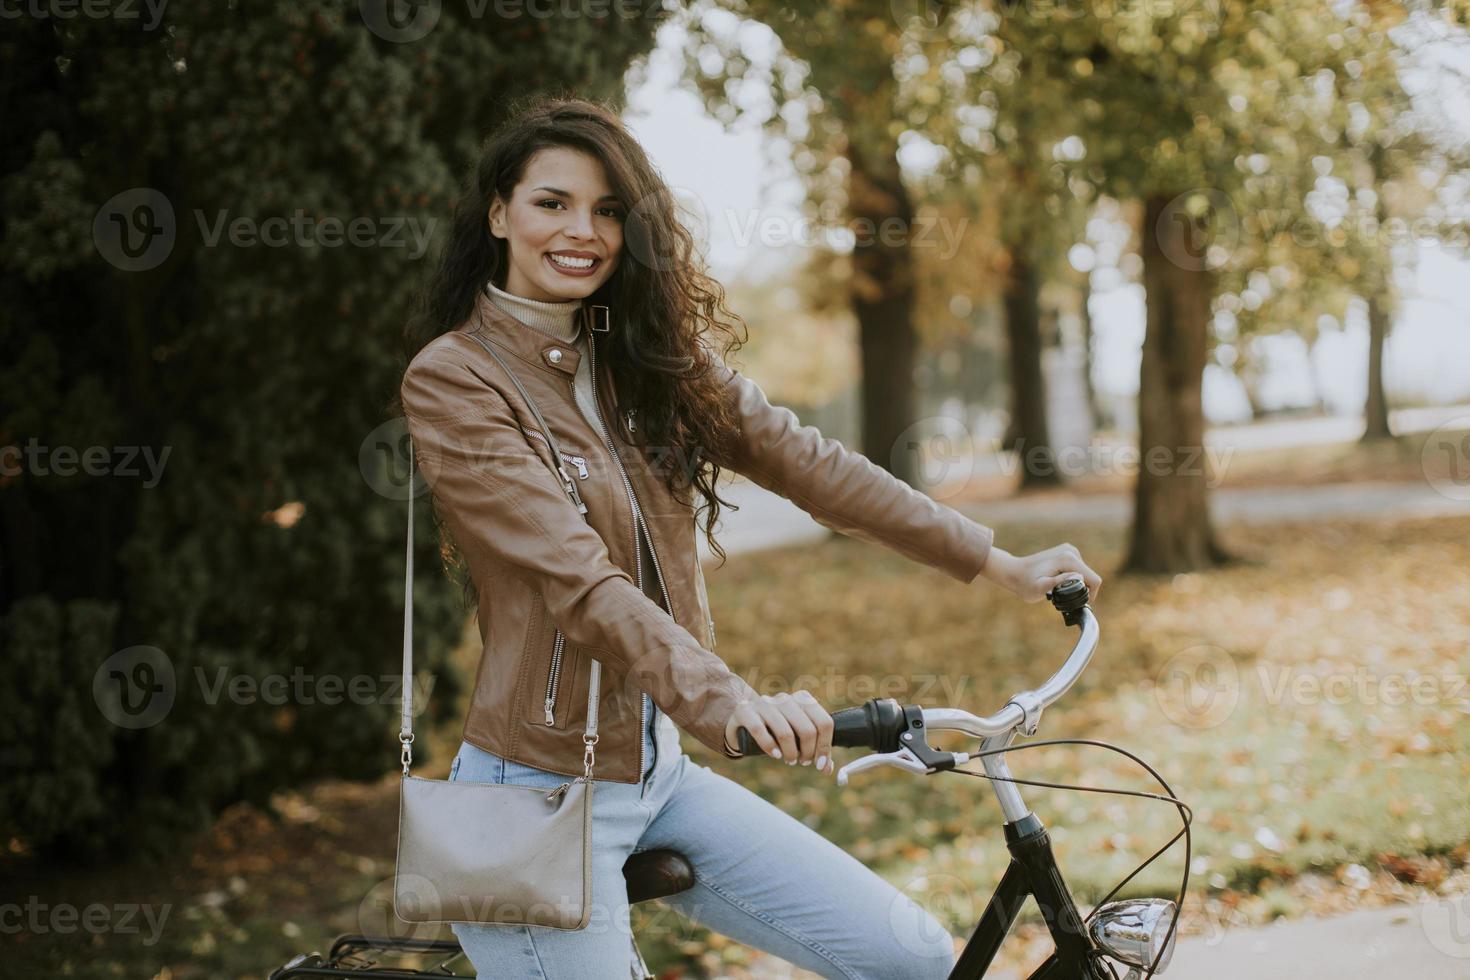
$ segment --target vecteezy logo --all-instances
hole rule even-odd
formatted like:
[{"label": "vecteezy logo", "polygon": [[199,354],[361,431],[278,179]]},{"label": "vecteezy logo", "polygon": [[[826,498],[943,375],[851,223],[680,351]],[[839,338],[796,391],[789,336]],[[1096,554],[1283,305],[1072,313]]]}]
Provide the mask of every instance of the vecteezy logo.
[{"label": "vecteezy logo", "polygon": [[915,475],[919,488],[941,501],[964,490],[973,476],[975,455],[973,438],[967,427],[959,420],[946,416],[931,416],[919,420],[902,431],[894,442],[889,461],[896,472],[904,472],[906,468]]},{"label": "vecteezy logo", "polygon": [[1240,687],[1238,670],[1232,657],[1222,648],[1207,643],[1182,650],[1169,658],[1158,673],[1155,684],[1155,695],[1161,711],[1169,720],[1182,727],[1194,729],[1205,729],[1217,726],[1229,718],[1238,703]]},{"label": "vecteezy logo", "polygon": [[1427,939],[1438,950],[1448,956],[1461,959],[1470,959],[1470,892],[1435,900],[1425,900],[1420,907],[1420,920]]},{"label": "vecteezy logo", "polygon": [[1178,268],[1189,271],[1202,271],[1218,268],[1226,262],[1240,238],[1240,220],[1231,200],[1224,192],[1214,188],[1198,188],[1176,196],[1160,212],[1152,232],[1164,257]]},{"label": "vecteezy logo", "polygon": [[369,30],[384,40],[395,43],[407,43],[423,39],[436,26],[442,12],[440,0],[360,0],[359,7],[360,16]]},{"label": "vecteezy logo", "polygon": [[101,206],[94,219],[93,230],[94,245],[103,259],[124,272],[145,271],[156,267],[168,258],[177,239],[176,220],[172,204],[164,194],[154,188],[138,187],[117,194]]},{"label": "vecteezy logo", "polygon": [[[940,920],[965,921],[974,917],[974,895],[961,877],[948,873],[935,873],[920,876],[909,881],[894,896],[889,905],[889,925],[894,939],[908,952],[924,958],[937,958],[950,963],[954,953],[949,933],[940,925]],[[910,897],[910,893],[921,896],[923,904]]]},{"label": "vecteezy logo", "polygon": [[693,238],[703,245],[709,242],[712,223],[705,201],[694,191],[682,186],[670,186],[667,191],[659,190],[638,200],[628,211],[624,219],[624,235],[625,251],[630,260],[637,261],[653,271],[668,271],[680,266],[682,261],[678,243],[674,240],[658,237],[655,230],[665,209],[672,209]]},{"label": "vecteezy logo", "polygon": [[[376,883],[363,898],[358,907],[358,922],[361,933],[368,936],[384,936],[399,940],[423,941],[435,938],[439,927],[435,921],[420,921],[425,914],[437,915],[440,908],[441,896],[434,883],[420,875],[409,873],[390,877]],[[400,918],[400,913],[414,917],[410,919]]]},{"label": "vecteezy logo", "polygon": [[114,724],[126,729],[139,729],[151,727],[164,719],[172,708],[176,694],[175,673],[170,659],[161,649],[149,646],[133,646],[114,653],[95,672],[92,686],[94,699],[103,715]]},{"label": "vecteezy logo", "polygon": [[422,496],[429,487],[422,471],[415,469],[409,456],[410,442],[406,419],[400,415],[374,428],[360,444],[358,461],[360,471],[366,483],[378,494],[388,499],[400,501],[407,500],[410,495],[417,497]]},{"label": "vecteezy logo", "polygon": [[1427,480],[1436,491],[1451,500],[1470,501],[1470,416],[1460,416],[1436,428],[1426,440],[1421,451],[1421,466]]},{"label": "vecteezy logo", "polygon": [[939,0],[889,0],[890,12],[896,26],[902,30],[914,32],[921,38],[938,37],[944,17],[943,3]]}]

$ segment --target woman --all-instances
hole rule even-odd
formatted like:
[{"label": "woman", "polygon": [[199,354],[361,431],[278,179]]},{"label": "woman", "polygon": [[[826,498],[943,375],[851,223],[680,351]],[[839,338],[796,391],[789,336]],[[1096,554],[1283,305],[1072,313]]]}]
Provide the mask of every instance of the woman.
[{"label": "woman", "polygon": [[[470,179],[408,341],[412,357],[399,392],[422,472],[467,575],[467,599],[477,606],[484,650],[451,779],[553,787],[582,771],[590,662],[602,663],[596,766],[592,924],[578,932],[505,925],[455,924],[454,931],[482,975],[584,979],[628,976],[632,950],[622,864],[634,852],[671,847],[691,859],[698,883],[666,904],[717,931],[827,977],[944,977],[953,964],[953,939],[930,915],[857,860],[791,816],[682,753],[678,728],[729,757],[741,726],[773,757],[831,775],[832,716],[806,691],[760,696],[713,653],[716,639],[695,544],[695,492],[705,507],[704,533],[715,551],[716,479],[725,466],[796,502],[827,527],[894,549],[967,583],[982,578],[1034,602],[1068,573],[1081,573],[1095,596],[1100,580],[1069,545],[1021,558],[992,546],[990,530],[921,494],[768,402],[758,386],[727,366],[707,337],[734,332],[721,318],[724,291],[706,275],[665,183],[614,112],[583,100],[542,100],[519,113],[490,138]],[[556,456],[511,374],[519,380],[560,446]]]}]

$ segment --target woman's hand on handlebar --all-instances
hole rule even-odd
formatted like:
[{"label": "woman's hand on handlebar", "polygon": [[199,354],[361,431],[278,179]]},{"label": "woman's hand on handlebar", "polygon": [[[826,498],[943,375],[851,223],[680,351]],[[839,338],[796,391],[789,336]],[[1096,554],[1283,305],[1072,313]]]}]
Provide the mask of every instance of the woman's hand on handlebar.
[{"label": "woman's hand on handlebar", "polygon": [[1101,578],[1082,559],[1077,549],[1069,544],[1062,544],[1041,552],[1025,556],[1016,556],[999,548],[992,548],[979,576],[1006,589],[1027,602],[1037,602],[1064,580],[1080,575],[1088,589],[1090,602],[1096,602],[1101,586]]},{"label": "woman's hand on handlebar", "polygon": [[795,692],[766,695],[740,705],[730,716],[725,729],[726,744],[733,748],[739,745],[738,730],[744,727],[763,751],[790,764],[815,765],[820,772],[832,773],[835,769],[832,759],[833,718],[811,693],[803,689]]}]

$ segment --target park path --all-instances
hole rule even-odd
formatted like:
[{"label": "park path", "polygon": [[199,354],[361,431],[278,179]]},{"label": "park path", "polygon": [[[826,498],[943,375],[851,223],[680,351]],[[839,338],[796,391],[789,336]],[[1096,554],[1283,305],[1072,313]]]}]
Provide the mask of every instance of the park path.
[{"label": "park path", "polygon": [[1470,977],[1470,894],[1452,900],[1360,910],[1326,918],[1280,921],[1261,928],[1227,931],[1216,937],[1187,937],[1182,939],[1166,975],[1169,980],[1304,980],[1311,977],[1338,980],[1380,980],[1385,977],[1419,980],[1463,980]]},{"label": "park path", "polygon": [[[1378,516],[1395,518],[1470,515],[1470,500],[1450,499],[1425,481],[1406,482],[1362,482],[1274,488],[1217,488],[1211,494],[1213,514],[1219,524],[1347,519]],[[732,473],[721,483],[721,496],[734,500],[742,509],[738,512],[724,511],[716,536],[729,554],[818,540],[830,533],[790,502]],[[959,510],[986,525],[1096,523],[1122,525],[1131,519],[1132,502],[1128,492],[1069,494],[1059,491],[962,505]],[[1241,425],[1211,426],[1205,436],[1210,449],[1244,452],[1354,443],[1362,433],[1362,419],[1336,416],[1270,420]],[[1390,413],[1393,430],[1397,435],[1427,432],[1449,424],[1461,428],[1470,425],[1470,404],[1402,409]],[[1006,458],[987,453],[969,462],[977,476],[1006,475]],[[700,534],[700,557],[710,556]]]},{"label": "park path", "polygon": [[[1218,489],[1211,492],[1211,511],[1218,524],[1326,521],[1343,519],[1453,516],[1470,514],[1470,500],[1459,500],[1443,495],[1425,481],[1407,482],[1358,482],[1312,486]],[[1015,497],[963,505],[958,509],[985,524],[1095,524],[1124,525],[1132,519],[1133,502],[1130,494],[1121,492],[1080,495],[1053,494]]]},{"label": "park path", "polygon": [[[1449,498],[1424,481],[1406,482],[1359,482],[1300,487],[1217,489],[1211,493],[1211,510],[1218,524],[1341,520],[1367,518],[1401,518],[1470,515],[1470,501]],[[716,537],[730,555],[822,539],[831,533],[791,502],[740,477],[721,485],[720,496],[734,501],[741,510],[722,509]],[[1054,492],[961,504],[957,509],[985,525],[1124,525],[1131,519],[1132,497],[1126,492],[1076,494]],[[702,559],[710,556],[701,533],[697,540]]]},{"label": "park path", "polygon": [[[1227,930],[1215,936],[1191,936],[1181,939],[1162,980],[1429,980],[1465,980],[1470,977],[1470,895],[1428,903],[1358,910],[1330,917],[1281,921],[1259,928]],[[818,976],[761,953],[753,953],[749,972],[738,974],[766,980],[815,980]],[[985,980],[1025,980],[1021,969],[995,965]]]}]

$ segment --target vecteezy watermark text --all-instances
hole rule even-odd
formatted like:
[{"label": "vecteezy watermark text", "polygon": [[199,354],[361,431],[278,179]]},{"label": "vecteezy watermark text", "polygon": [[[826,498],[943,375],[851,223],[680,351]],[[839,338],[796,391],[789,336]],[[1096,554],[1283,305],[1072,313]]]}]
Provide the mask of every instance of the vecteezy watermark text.
[{"label": "vecteezy watermark text", "polygon": [[69,20],[79,17],[96,20],[109,19],[128,21],[138,20],[145,10],[149,17],[140,24],[143,31],[154,31],[161,22],[168,0],[0,0],[0,20],[16,20],[22,18]]},{"label": "vecteezy watermark text", "polygon": [[[286,215],[232,215],[229,209],[217,209],[210,213],[196,207],[192,213],[202,246],[212,248],[226,244],[236,248],[260,247],[309,249],[338,247],[404,249],[409,259],[418,259],[427,252],[437,221],[410,215],[360,215],[348,217],[309,214],[300,207]],[[151,187],[135,187],[117,194],[100,207],[93,220],[93,242],[100,256],[122,271],[145,271],[161,265],[171,254],[180,236],[179,221],[169,197]]]},{"label": "vecteezy watermark text", "polygon": [[[220,704],[281,706],[401,704],[402,676],[396,673],[383,675],[312,673],[297,665],[288,672],[257,674],[239,672],[228,666],[206,667],[196,664],[191,672],[201,702],[212,707]],[[125,648],[109,656],[96,670],[92,684],[94,700],[104,717],[119,727],[130,729],[149,728],[163,721],[189,686],[181,681],[171,658],[158,647],[143,645]],[[412,693],[415,713],[424,710],[435,683],[435,676],[425,673],[414,676]]]},{"label": "vecteezy watermark text", "polygon": [[153,946],[157,941],[173,905],[167,903],[160,906],[136,903],[91,903],[80,907],[69,902],[48,903],[31,894],[24,903],[12,902],[0,904],[0,934],[13,935],[23,932],[35,934],[71,934],[79,930],[95,935],[107,934],[134,935],[139,933],[141,925],[146,924],[149,932],[142,940],[142,946]]},{"label": "vecteezy watermark text", "polygon": [[[157,487],[172,447],[165,446],[157,454],[151,446],[92,446],[84,447],[43,445],[33,436],[24,446],[16,445],[0,446],[0,476],[16,476],[26,473],[36,476],[70,477],[82,472],[89,476],[145,477],[142,486],[147,489]],[[141,460],[145,468],[141,472],[137,464]]]}]

